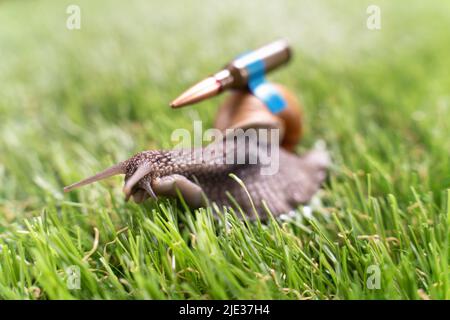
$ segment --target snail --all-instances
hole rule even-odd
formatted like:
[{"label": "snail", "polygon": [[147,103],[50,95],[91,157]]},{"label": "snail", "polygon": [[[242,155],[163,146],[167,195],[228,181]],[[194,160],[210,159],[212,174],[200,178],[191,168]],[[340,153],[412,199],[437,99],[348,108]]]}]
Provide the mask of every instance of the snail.
[{"label": "snail", "polygon": [[[227,131],[232,132],[239,130],[241,135],[251,130],[279,129],[280,134],[277,142],[280,146],[278,153],[279,169],[272,174],[262,174],[261,170],[264,166],[262,162],[240,164],[223,161],[228,154],[237,152],[242,146],[235,140],[227,146],[224,141],[214,141],[210,145],[197,149],[175,150],[156,150],[144,151],[95,175],[64,188],[64,192],[119,174],[125,174],[125,184],[123,190],[127,201],[131,196],[135,202],[140,203],[150,198],[182,196],[189,207],[197,208],[215,203],[220,207],[238,205],[249,218],[255,218],[257,214],[262,219],[267,218],[267,209],[275,216],[292,211],[300,204],[307,203],[319,189],[326,176],[326,171],[330,161],[327,151],[320,149],[314,149],[301,156],[294,153],[294,148],[301,138],[303,133],[301,107],[295,96],[282,86],[276,85],[286,102],[286,108],[277,114],[271,113],[264,103],[246,90],[235,90],[228,96],[220,107],[215,122],[215,127],[223,132]],[[251,142],[259,147],[273,145],[273,141],[269,138]],[[204,152],[212,146],[219,147],[217,152]],[[244,145],[246,157],[252,149]],[[203,156],[200,162],[195,156],[199,151]],[[230,137],[228,132],[224,137]]]}]

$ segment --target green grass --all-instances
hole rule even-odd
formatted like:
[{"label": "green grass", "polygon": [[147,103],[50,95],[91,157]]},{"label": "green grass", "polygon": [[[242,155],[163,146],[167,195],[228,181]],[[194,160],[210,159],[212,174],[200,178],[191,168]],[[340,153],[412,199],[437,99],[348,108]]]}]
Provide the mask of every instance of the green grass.
[{"label": "green grass", "polygon": [[[0,298],[9,299],[224,299],[450,299],[449,249],[450,205],[450,41],[450,4],[445,1],[376,1],[382,9],[382,30],[366,30],[366,7],[374,1],[284,1],[226,1],[205,5],[193,0],[186,4],[165,1],[1,1],[0,6]],[[304,105],[307,133],[298,151],[310,148],[317,139],[325,140],[335,163],[322,193],[314,201],[312,218],[299,215],[293,221],[260,223],[238,220],[236,211],[212,208],[190,212],[177,206],[177,201],[150,202],[142,206],[124,202],[119,177],[64,195],[62,187],[144,149],[170,147],[170,133],[177,128],[192,128],[192,120],[203,119],[209,127],[222,96],[184,110],[169,110],[167,103],[190,84],[221,67],[232,56],[281,36],[289,38],[296,54],[292,64],[269,77],[293,89]],[[73,3],[82,6],[82,29],[75,32],[65,29],[66,6]],[[68,289],[66,268],[77,265],[81,275],[81,290]],[[369,289],[366,284],[373,264],[380,268],[380,289]],[[218,211],[219,219],[214,220],[213,211]]]}]

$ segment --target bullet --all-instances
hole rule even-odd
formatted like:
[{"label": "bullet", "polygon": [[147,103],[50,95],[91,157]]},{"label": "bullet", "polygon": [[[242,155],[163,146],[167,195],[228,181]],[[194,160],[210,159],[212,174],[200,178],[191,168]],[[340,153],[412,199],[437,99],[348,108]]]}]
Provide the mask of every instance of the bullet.
[{"label": "bullet", "polygon": [[260,48],[240,56],[225,66],[222,70],[207,78],[199,82],[184,92],[171,103],[171,107],[176,108],[192,104],[206,99],[219,94],[228,89],[238,89],[245,88],[252,78],[259,77],[288,62],[291,56],[291,51],[288,43],[284,40],[278,40]]}]

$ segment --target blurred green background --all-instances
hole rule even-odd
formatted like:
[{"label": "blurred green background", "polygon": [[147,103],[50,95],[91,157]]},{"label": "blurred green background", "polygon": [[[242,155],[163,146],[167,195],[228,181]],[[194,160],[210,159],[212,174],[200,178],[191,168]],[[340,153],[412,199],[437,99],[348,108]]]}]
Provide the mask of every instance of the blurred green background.
[{"label": "blurred green background", "polygon": [[[345,216],[353,211],[365,215],[372,198],[383,202],[392,194],[398,206],[407,213],[422,205],[421,200],[434,211],[425,220],[442,221],[450,180],[450,2],[446,1],[187,1],[87,1],[0,1],[0,199],[0,239],[6,243],[15,241],[15,230],[23,228],[25,219],[41,215],[44,210],[69,204],[101,211],[106,208],[121,216],[121,211],[110,207],[111,199],[120,202],[123,210],[133,210],[123,204],[119,177],[69,195],[62,194],[62,187],[142,150],[171,146],[170,133],[177,128],[192,129],[192,120],[202,119],[209,127],[223,95],[186,109],[171,110],[167,104],[189,85],[217,70],[237,54],[281,37],[289,39],[295,54],[290,64],[269,76],[271,80],[282,83],[293,90],[304,105],[307,131],[299,151],[311,147],[316,140],[324,140],[330,150],[334,164],[324,201],[329,210]],[[66,26],[68,4],[78,4],[81,9],[81,30],[68,30]],[[381,31],[366,28],[367,8],[371,3],[381,7]],[[402,221],[406,225],[415,223],[406,215]],[[327,292],[322,297],[331,297],[337,292]],[[382,208],[383,215],[389,220],[389,213]],[[435,295],[442,298],[446,289]],[[91,216],[88,225],[96,225]]]}]

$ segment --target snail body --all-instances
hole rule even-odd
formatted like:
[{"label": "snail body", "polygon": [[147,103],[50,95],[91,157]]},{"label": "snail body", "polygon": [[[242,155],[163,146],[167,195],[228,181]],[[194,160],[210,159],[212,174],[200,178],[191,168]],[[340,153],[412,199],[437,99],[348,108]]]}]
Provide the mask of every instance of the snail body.
[{"label": "snail body", "polygon": [[[204,148],[176,150],[156,150],[144,151],[93,176],[65,188],[66,191],[118,174],[125,174],[125,185],[123,189],[127,200],[131,197],[139,203],[149,198],[168,197],[177,197],[179,192],[189,206],[195,208],[215,203],[220,207],[238,205],[252,219],[257,213],[262,219],[267,216],[267,208],[275,216],[293,210],[300,204],[308,202],[323,182],[329,162],[328,154],[322,150],[313,150],[301,156],[292,152],[302,134],[300,106],[294,96],[281,86],[280,90],[287,103],[287,108],[277,115],[272,114],[262,102],[244,90],[237,91],[230,95],[219,109],[215,124],[216,128],[227,132],[226,138],[233,134],[233,143],[225,143],[226,139],[214,142]],[[250,156],[253,148],[273,148],[272,140],[259,139],[243,146],[238,140],[250,130],[280,129],[279,137],[281,146],[277,151],[279,165],[276,171],[270,174],[261,174],[267,164],[260,161],[253,163],[227,163],[227,155],[243,152],[246,158]],[[235,179],[233,175],[239,178],[245,186]],[[198,154],[202,155],[201,161],[198,160]]]}]

